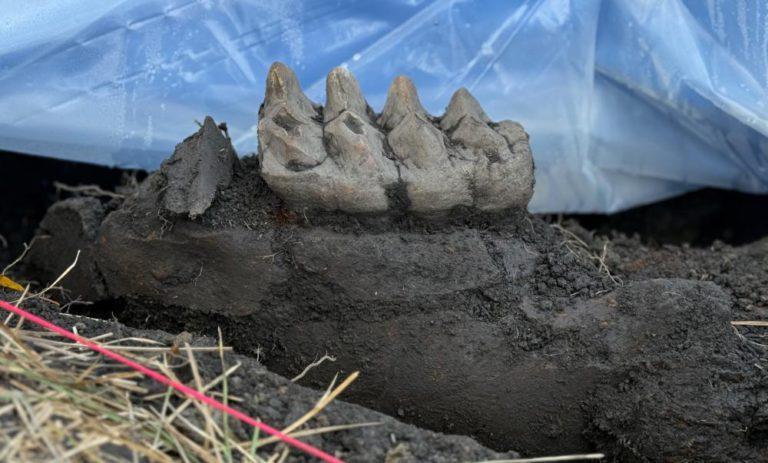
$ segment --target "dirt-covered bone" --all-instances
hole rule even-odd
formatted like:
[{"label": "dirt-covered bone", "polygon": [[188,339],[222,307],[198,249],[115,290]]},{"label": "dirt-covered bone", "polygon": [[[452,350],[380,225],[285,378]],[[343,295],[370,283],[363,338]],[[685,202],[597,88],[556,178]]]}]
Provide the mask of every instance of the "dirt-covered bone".
[{"label": "dirt-covered bone", "polygon": [[[160,197],[154,174],[121,206],[107,214],[97,231],[82,233],[78,240],[48,239],[42,252],[29,255],[49,275],[58,275],[70,260],[52,260],[46,255],[71,256],[81,248],[80,267],[93,270],[63,280],[66,287],[77,278],[78,288],[88,288],[87,279],[102,290],[91,298],[108,300],[92,308],[91,316],[116,317],[135,325],[215,334],[218,327],[240,352],[258,352],[270,369],[291,377],[326,353],[338,358],[332,365],[322,364],[305,375],[304,383],[324,387],[337,371],[361,370],[361,377],[348,392],[349,399],[432,429],[468,434],[499,450],[515,449],[533,455],[607,450],[620,461],[697,460],[760,461],[768,447],[765,350],[741,339],[728,323],[733,317],[730,297],[710,281],[641,278],[618,288],[611,278],[571,249],[561,231],[519,210],[506,215],[457,214],[440,221],[393,215],[362,217],[342,213],[290,214],[261,179],[257,159],[244,158],[229,187],[219,193],[215,202],[200,218],[159,217]],[[99,205],[90,201],[54,206],[45,229],[78,230],[102,213]]]},{"label": "dirt-covered bone", "polygon": [[229,140],[218,127],[212,118],[208,115],[198,132],[177,145],[172,156],[163,162],[160,171],[165,183],[162,189],[162,205],[165,210],[173,214],[185,215],[193,219],[204,213],[211,205],[218,191],[229,186],[238,159]]},{"label": "dirt-covered bone", "polygon": [[[292,208],[379,214],[402,208],[421,215],[440,215],[460,206],[491,212],[526,207],[533,191],[533,162],[527,136],[519,124],[509,121],[493,123],[466,89],[457,91],[442,118],[435,119],[426,112],[410,79],[401,75],[392,82],[382,113],[377,117],[366,102],[354,77],[346,68],[335,68],[326,79],[326,108],[314,105],[303,93],[295,74],[283,63],[275,63],[268,73],[265,99],[258,127],[262,178]],[[394,191],[404,191],[403,201],[392,201]]]},{"label": "dirt-covered bone", "polygon": [[[574,233],[515,208],[501,215],[452,211],[439,221],[413,214],[352,215],[342,212],[287,211],[276,194],[293,193],[303,203],[346,205],[362,212],[374,197],[385,212],[391,193],[372,180],[360,189],[359,178],[379,178],[378,164],[396,158],[399,186],[413,206],[435,192],[419,180],[447,161],[454,171],[486,161],[486,171],[500,173],[489,146],[512,159],[530,159],[527,136],[520,125],[507,121],[491,124],[469,93],[460,89],[442,119],[432,119],[421,110],[409,81],[398,78],[383,116],[374,118],[347,72],[335,71],[329,83],[331,97],[336,115],[328,117],[301,95],[296,78],[284,66],[273,67],[261,125],[282,124],[288,129],[273,134],[296,164],[261,151],[261,161],[247,156],[208,209],[194,221],[185,215],[163,216],[163,173],[152,174],[124,203],[109,210],[90,200],[53,206],[41,230],[52,234],[42,252],[29,254],[35,267],[57,276],[65,263],[45,256],[71,256],[82,249],[80,265],[92,270],[64,279],[64,286],[78,279],[78,288],[100,287],[91,315],[118,318],[135,325],[216,334],[219,327],[238,350],[262,356],[267,367],[291,377],[327,353],[338,362],[319,365],[301,380],[322,387],[339,371],[361,370],[361,378],[348,391],[349,399],[432,429],[468,434],[499,450],[517,449],[533,455],[605,450],[617,461],[763,461],[768,447],[768,378],[765,346],[745,338],[732,328],[734,300],[709,277],[741,266],[719,257],[701,274],[692,270],[632,277],[626,273],[666,267],[646,251],[627,264],[618,281],[607,243],[594,249]],[[403,150],[416,130],[432,133],[437,129],[450,155],[445,161],[439,149],[414,154]],[[491,173],[485,185],[474,170],[473,206],[484,190],[496,200],[518,190],[496,192]],[[319,136],[326,152],[312,159],[296,141]],[[55,239],[57,230],[77,230],[77,239]],[[738,281],[739,289],[756,300],[755,285]],[[277,114],[308,122],[295,127]],[[425,189],[423,197],[414,194],[416,183]],[[367,150],[348,149],[363,143]]]}]

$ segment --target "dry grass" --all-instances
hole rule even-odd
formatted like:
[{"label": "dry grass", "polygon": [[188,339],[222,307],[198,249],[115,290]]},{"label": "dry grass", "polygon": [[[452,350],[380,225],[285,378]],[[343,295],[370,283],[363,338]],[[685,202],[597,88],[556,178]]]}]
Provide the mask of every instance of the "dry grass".
[{"label": "dry grass", "polygon": [[[284,462],[292,450],[268,436],[260,436],[257,428],[245,442],[232,431],[231,418],[169,388],[160,394],[146,389],[151,383],[143,375],[82,346],[62,339],[54,333],[24,329],[24,321],[9,315],[0,326],[0,462],[58,461],[95,462],[197,462],[224,463],[233,461]],[[113,339],[110,332],[91,339],[179,382],[176,372],[183,368],[191,371],[196,389],[229,405],[242,400],[229,393],[228,378],[240,368],[239,364],[227,366],[225,352],[232,350],[224,346],[219,332],[219,345],[205,348],[191,347],[185,341],[168,346],[154,340],[141,338]],[[282,432],[295,437],[339,431],[378,423],[347,424],[310,429],[305,426],[357,378],[356,372],[334,389],[335,380],[313,408]],[[204,384],[195,356],[199,352],[218,353],[223,374]],[[28,285],[15,302],[17,306],[35,299],[49,301],[44,297],[78,264],[76,259],[51,285],[30,295]],[[21,257],[2,270],[4,274],[21,260],[29,249],[27,245]]]},{"label": "dry grass", "polygon": [[559,231],[564,237],[563,245],[574,255],[578,258],[587,260],[593,262],[598,267],[598,271],[605,274],[614,284],[619,286],[623,284],[622,280],[617,276],[612,273],[606,262],[609,241],[607,239],[604,243],[600,253],[595,252],[586,242],[574,233],[564,227],[559,222],[551,225],[555,229]]},{"label": "dry grass", "polygon": [[[267,436],[260,436],[257,431],[247,442],[237,438],[231,429],[231,419],[195,401],[177,396],[172,389],[158,395],[147,390],[148,383],[141,375],[78,345],[63,341],[51,333],[27,330],[1,324],[0,333],[0,461],[21,462],[53,460],[58,461],[151,461],[220,462],[239,461],[272,462],[285,460],[289,449]],[[150,339],[135,338],[115,340],[108,333],[93,339],[177,380],[175,372],[181,367],[192,371],[196,387],[226,403],[237,403],[240,399],[229,394],[228,379],[239,367],[238,363],[227,368],[223,345],[206,348],[164,346]],[[286,428],[285,432],[296,437],[341,430],[369,424],[332,426],[318,429],[301,428],[320,412],[354,380],[353,376],[322,397],[316,406],[295,423]],[[194,354],[201,351],[219,352],[224,373],[210,382],[203,383]]]},{"label": "dry grass", "polygon": [[125,195],[103,189],[97,185],[80,185],[74,186],[55,181],[53,185],[59,193],[62,191],[77,195],[99,197],[106,197],[111,198],[124,199]]}]

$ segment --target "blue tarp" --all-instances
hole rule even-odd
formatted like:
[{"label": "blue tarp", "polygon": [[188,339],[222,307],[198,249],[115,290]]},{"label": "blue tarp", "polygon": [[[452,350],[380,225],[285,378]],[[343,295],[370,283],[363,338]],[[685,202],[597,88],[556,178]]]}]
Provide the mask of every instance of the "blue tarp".
[{"label": "blue tarp", "polygon": [[613,211],[707,186],[768,193],[768,2],[741,0],[395,0],[363,1],[291,0],[55,0],[40,2],[0,1],[0,149],[124,167],[155,168],[207,113],[227,123],[239,154],[256,151],[257,110],[263,96],[265,73],[272,61],[281,60],[296,70],[309,97],[322,103],[325,75],[333,66],[346,65],[357,76],[371,105],[380,111],[391,79],[400,73],[415,79],[424,105],[434,114],[441,113],[455,88],[466,85],[481,102],[491,117],[521,121],[530,134],[537,168],[536,192],[530,208],[536,211]]}]

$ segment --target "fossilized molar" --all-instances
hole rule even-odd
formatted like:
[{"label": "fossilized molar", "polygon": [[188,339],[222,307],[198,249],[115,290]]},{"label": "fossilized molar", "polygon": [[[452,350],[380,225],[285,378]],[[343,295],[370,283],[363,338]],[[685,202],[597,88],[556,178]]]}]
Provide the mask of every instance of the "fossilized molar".
[{"label": "fossilized molar", "polygon": [[326,83],[327,102],[324,108],[311,102],[304,94],[294,73],[284,64],[275,62],[269,70],[264,104],[260,110],[258,127],[261,174],[271,189],[293,208],[360,213],[383,213],[395,208],[427,215],[443,213],[460,206],[491,212],[514,208],[525,208],[533,192],[533,163],[527,135],[520,124],[506,120],[495,123],[490,120],[474,97],[463,87],[454,94],[443,117],[434,118],[425,111],[410,78],[399,76],[391,84],[383,111],[377,116],[367,103],[354,76],[346,68],[335,68],[329,73]]}]

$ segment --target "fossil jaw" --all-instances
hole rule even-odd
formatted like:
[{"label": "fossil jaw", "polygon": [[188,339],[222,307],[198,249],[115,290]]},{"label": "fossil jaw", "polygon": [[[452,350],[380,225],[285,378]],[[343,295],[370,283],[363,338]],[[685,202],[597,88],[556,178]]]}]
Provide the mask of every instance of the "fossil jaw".
[{"label": "fossil jaw", "polygon": [[511,121],[491,122],[477,101],[467,90],[463,88],[455,92],[442,118],[434,118],[425,112],[411,79],[401,76],[392,81],[382,113],[377,117],[366,102],[354,77],[346,68],[335,68],[326,79],[326,108],[313,104],[303,93],[294,73],[282,63],[274,63],[268,74],[266,94],[258,126],[261,175],[270,187],[292,208],[358,213],[381,214],[397,208],[424,215],[438,215],[460,206],[491,212],[514,208],[525,208],[533,192],[533,163],[527,135],[520,125]]}]

